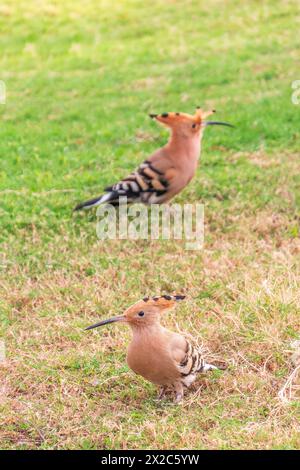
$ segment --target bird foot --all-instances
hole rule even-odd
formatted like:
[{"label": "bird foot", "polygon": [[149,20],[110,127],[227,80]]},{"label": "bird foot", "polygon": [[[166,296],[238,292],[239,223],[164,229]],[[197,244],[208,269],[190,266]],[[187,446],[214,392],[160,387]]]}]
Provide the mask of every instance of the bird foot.
[{"label": "bird foot", "polygon": [[183,398],[183,394],[181,393],[176,393],[175,403],[176,403],[178,404],[182,402]]},{"label": "bird foot", "polygon": [[166,393],[166,389],[165,387],[161,387],[158,393],[157,398],[159,400],[163,399],[164,398],[165,398]]}]

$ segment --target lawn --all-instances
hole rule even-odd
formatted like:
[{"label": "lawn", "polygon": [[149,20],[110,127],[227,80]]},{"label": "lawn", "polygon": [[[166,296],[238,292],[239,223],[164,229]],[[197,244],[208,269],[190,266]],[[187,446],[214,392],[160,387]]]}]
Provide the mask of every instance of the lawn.
[{"label": "lawn", "polygon": [[[0,215],[1,219],[0,288],[0,338],[6,349],[6,360],[0,362],[0,449],[128,449],[145,448],[168,449],[295,449],[300,447],[299,375],[294,374],[287,402],[277,396],[297,365],[292,345],[299,338],[300,316],[300,251],[299,228],[300,179],[299,144],[300,105],[292,104],[292,81],[299,79],[300,27],[299,2],[195,0],[110,1],[106,0],[5,1],[0,4],[0,79],[6,84],[6,104],[0,104]],[[216,119],[235,123],[236,129],[209,127],[204,138],[201,161],[196,177],[175,201],[205,204],[205,244],[203,250],[187,251],[181,241],[98,241],[96,234],[96,213],[72,214],[75,203],[101,193],[102,189],[127,173],[167,140],[167,132],[149,119],[148,113],[178,111],[192,113],[197,105],[217,109]],[[228,370],[199,377],[180,406],[166,400],[157,403],[155,387],[132,373],[124,361],[130,333],[122,324],[84,333],[83,328],[101,318],[117,314],[143,296],[185,291],[188,299],[167,315],[163,325],[190,333],[207,347],[209,357],[226,360]]]}]

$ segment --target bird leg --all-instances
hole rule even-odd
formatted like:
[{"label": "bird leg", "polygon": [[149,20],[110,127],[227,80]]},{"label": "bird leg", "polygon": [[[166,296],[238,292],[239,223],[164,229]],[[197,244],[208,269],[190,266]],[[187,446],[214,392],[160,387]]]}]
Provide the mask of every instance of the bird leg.
[{"label": "bird leg", "polygon": [[174,385],[174,390],[176,394],[175,402],[178,403],[180,403],[182,401],[184,394],[183,386],[181,382],[176,382]]},{"label": "bird leg", "polygon": [[157,398],[159,400],[163,399],[165,396],[167,388],[165,386],[161,386],[159,389],[159,390]]}]

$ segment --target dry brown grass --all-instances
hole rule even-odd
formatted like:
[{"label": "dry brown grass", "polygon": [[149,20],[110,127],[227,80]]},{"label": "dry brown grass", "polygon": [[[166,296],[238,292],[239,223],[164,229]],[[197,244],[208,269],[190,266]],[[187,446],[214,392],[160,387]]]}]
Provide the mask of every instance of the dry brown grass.
[{"label": "dry brown grass", "polygon": [[[198,252],[185,252],[183,245],[172,242],[162,247],[159,242],[146,243],[126,242],[126,250],[115,242],[105,245],[95,242],[88,248],[79,240],[70,260],[68,246],[71,242],[65,233],[48,245],[46,255],[53,263],[47,271],[36,269],[36,275],[29,274],[27,266],[8,266],[2,285],[2,298],[10,323],[5,335],[7,359],[0,367],[1,447],[55,448],[133,448],[146,447],[169,448],[270,448],[299,446],[299,389],[292,355],[291,338],[296,338],[300,327],[299,258],[299,239],[287,237],[288,216],[264,210],[250,217],[235,217],[232,211],[228,216],[234,228],[227,233],[222,232],[223,218],[214,218],[216,230],[210,231],[208,221],[205,250]],[[167,401],[161,405],[156,402],[154,387],[133,374],[125,365],[125,352],[130,333],[124,328],[116,327],[87,334],[81,329],[95,319],[117,313],[143,294],[184,290],[188,295],[187,303],[163,321],[171,327],[186,331],[204,345],[212,360],[226,360],[228,371],[199,378],[180,407]],[[34,242],[36,252],[43,243],[34,231],[24,244],[29,248]],[[98,258],[110,260],[105,268],[88,271]],[[284,401],[278,395],[290,377],[291,383],[286,384]],[[60,243],[59,264],[56,247]]]}]

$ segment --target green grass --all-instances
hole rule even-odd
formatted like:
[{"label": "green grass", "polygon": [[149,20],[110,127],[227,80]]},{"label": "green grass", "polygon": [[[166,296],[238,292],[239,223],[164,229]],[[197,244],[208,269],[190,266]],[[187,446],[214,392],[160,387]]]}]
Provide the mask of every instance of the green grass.
[{"label": "green grass", "polygon": [[[8,1],[0,5],[0,77],[7,85],[7,104],[0,106],[0,190],[1,194],[0,315],[0,337],[6,341],[7,360],[0,364],[0,448],[272,448],[299,449],[299,397],[296,383],[289,404],[283,405],[276,396],[292,371],[290,342],[299,337],[299,168],[300,106],[291,104],[292,82],[299,79],[299,6],[297,1],[210,1],[86,1]],[[179,242],[113,241],[104,243],[97,240],[94,213],[72,216],[72,208],[77,202],[101,193],[102,189],[130,171],[152,151],[165,143],[168,134],[147,117],[148,112],[182,111],[192,113],[196,106],[217,108],[217,118],[236,124],[235,130],[210,128],[205,132],[200,169],[191,184],[176,198],[177,203],[201,201],[205,204],[206,230],[204,250],[189,253]],[[96,319],[117,313],[144,295],[183,290],[188,292],[188,302],[167,318],[165,324],[185,330],[202,340],[212,354],[229,362],[228,372],[199,379],[181,407],[170,402],[156,403],[154,387],[129,371],[124,360],[130,333],[119,327],[84,334],[82,328]]]}]

